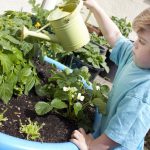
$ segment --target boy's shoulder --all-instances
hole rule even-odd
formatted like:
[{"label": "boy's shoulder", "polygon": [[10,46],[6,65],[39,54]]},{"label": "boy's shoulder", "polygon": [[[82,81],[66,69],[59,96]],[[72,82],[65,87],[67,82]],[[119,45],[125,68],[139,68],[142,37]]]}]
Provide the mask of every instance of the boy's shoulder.
[{"label": "boy's shoulder", "polygon": [[114,46],[112,49],[111,53],[110,58],[115,64],[119,65],[123,66],[122,65],[126,64],[126,63],[133,55],[132,53],[133,43],[128,39],[123,36],[122,36],[120,37],[119,37]]},{"label": "boy's shoulder", "polygon": [[147,79],[149,80],[140,83],[128,92],[128,96],[129,95],[136,98],[143,100],[142,101],[147,103],[150,104],[150,79]]}]

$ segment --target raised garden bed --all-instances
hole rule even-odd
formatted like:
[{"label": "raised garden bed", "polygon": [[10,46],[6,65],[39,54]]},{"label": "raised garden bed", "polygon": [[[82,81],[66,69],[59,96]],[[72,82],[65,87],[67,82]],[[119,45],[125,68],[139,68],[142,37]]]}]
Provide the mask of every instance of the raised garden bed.
[{"label": "raised garden bed", "polygon": [[[0,103],[1,108],[0,109],[1,114],[3,119],[5,119],[6,120],[1,120],[0,134],[0,138],[4,138],[5,140],[4,141],[0,141],[0,149],[3,150],[22,150],[22,147],[26,150],[33,148],[38,150],[43,149],[47,150],[49,149],[53,150],[57,148],[58,150],[62,150],[64,148],[63,147],[68,149],[69,150],[76,150],[77,148],[73,143],[67,142],[70,138],[71,134],[73,130],[78,128],[77,122],[63,117],[57,113],[51,113],[51,112],[43,116],[38,116],[35,112],[35,104],[39,101],[44,100],[46,103],[45,98],[47,97],[38,97],[35,92],[33,88],[28,95],[30,96],[22,95],[18,97],[17,96],[13,96],[9,104],[5,105],[1,102]],[[40,130],[40,136],[41,137],[36,140],[37,142],[28,141],[22,139],[26,138],[26,134],[22,133],[19,132],[20,126],[22,124],[28,124],[30,121],[26,119],[30,117],[30,120],[35,122],[36,120],[39,125],[40,125],[44,123],[43,127]],[[53,68],[46,64],[43,67],[43,63],[42,66],[39,62],[35,64],[38,68],[38,74],[40,78],[43,78],[43,83],[47,82],[47,78],[49,77],[49,73],[48,70]],[[90,119],[93,123],[94,113],[95,115],[95,109],[88,107],[90,108],[86,110],[89,115]],[[60,63],[45,57],[46,59],[51,61],[52,64],[59,65],[57,69],[64,69],[65,66],[61,65]],[[99,132],[95,130],[94,136],[95,135]],[[98,125],[94,129],[98,129]],[[54,143],[60,143],[55,145]],[[7,136],[10,135],[12,136]],[[19,138],[14,138],[17,137]]]}]

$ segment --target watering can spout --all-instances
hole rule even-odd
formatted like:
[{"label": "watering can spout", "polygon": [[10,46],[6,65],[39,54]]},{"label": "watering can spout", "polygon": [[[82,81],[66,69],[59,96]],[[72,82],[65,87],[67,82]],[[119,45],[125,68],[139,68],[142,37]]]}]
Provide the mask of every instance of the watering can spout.
[{"label": "watering can spout", "polygon": [[29,36],[35,37],[50,41],[58,43],[58,40],[56,36],[52,34],[48,35],[45,34],[40,32],[32,31],[28,30],[28,28],[24,26],[22,32],[22,39],[24,39],[28,37]]}]

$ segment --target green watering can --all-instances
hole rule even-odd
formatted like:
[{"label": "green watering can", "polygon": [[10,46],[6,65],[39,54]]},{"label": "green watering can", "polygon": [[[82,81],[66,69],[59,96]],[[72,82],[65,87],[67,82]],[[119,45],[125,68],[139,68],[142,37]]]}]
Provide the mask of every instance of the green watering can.
[{"label": "green watering can", "polygon": [[[80,11],[83,5],[83,1],[81,0],[77,2],[73,2],[57,7],[52,11],[51,12],[47,19],[48,19],[49,23],[37,31],[29,31],[25,26],[23,29],[23,38],[25,38],[29,36],[32,36],[40,38],[54,42],[56,42],[62,45],[65,51],[73,51],[77,50],[87,44],[90,40],[90,38],[88,30],[80,13]],[[55,34],[48,35],[41,32],[39,32],[49,25],[51,26],[53,31]]]}]

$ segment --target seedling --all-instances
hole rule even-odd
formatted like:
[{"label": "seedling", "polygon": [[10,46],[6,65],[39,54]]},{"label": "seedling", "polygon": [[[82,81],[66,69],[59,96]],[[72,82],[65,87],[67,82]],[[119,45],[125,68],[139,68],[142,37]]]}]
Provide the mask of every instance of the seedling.
[{"label": "seedling", "polygon": [[29,124],[25,125],[24,126],[20,120],[20,124],[21,126],[20,129],[20,133],[25,133],[27,136],[27,140],[33,140],[40,139],[40,135],[41,136],[39,132],[39,130],[46,124],[43,123],[42,125],[38,125],[38,122],[37,121],[33,122],[29,119],[31,118],[28,118],[28,120]]},{"label": "seedling", "polygon": [[4,110],[1,114],[0,112],[0,126],[4,125],[1,123],[4,122],[8,120],[8,118],[3,116],[5,115],[4,114],[7,110],[8,109]]}]

